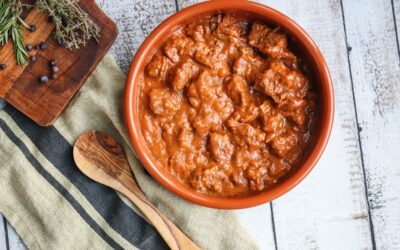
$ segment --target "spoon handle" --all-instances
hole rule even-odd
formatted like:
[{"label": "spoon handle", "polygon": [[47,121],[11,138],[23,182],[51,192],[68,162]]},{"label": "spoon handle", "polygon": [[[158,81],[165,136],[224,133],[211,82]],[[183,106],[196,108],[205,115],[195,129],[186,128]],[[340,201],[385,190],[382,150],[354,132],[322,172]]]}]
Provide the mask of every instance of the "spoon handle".
[{"label": "spoon handle", "polygon": [[171,249],[176,250],[195,250],[200,249],[196,244],[190,240],[186,235],[158,210],[155,206],[150,203],[143,193],[134,182],[130,180],[120,181],[123,186],[119,191],[132,201],[146,217],[151,223],[158,231],[163,238]]}]

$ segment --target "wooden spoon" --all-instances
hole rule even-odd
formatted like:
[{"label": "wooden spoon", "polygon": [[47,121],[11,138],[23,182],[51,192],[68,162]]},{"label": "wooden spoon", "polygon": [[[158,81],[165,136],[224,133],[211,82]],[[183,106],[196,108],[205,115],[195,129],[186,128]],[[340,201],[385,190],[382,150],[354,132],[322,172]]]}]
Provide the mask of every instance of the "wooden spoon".
[{"label": "wooden spoon", "polygon": [[169,220],[154,206],[150,203],[138,186],[130,169],[128,161],[120,145],[110,136],[101,132],[91,131],[80,136],[74,146],[73,154],[75,162],[80,170],[91,179],[110,187],[120,192],[130,199],[142,212],[158,231],[171,249],[199,249],[186,235]]}]

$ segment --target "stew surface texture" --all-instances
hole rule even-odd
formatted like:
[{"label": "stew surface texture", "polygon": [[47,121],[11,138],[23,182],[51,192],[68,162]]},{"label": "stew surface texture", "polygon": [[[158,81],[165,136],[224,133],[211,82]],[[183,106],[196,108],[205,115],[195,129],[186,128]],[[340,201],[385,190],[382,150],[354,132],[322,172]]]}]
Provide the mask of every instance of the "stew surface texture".
[{"label": "stew surface texture", "polygon": [[303,69],[303,62],[290,48],[287,34],[278,27],[273,27],[260,21],[252,21],[234,14],[217,14],[200,18],[173,33],[155,53],[145,68],[140,88],[139,109],[141,128],[146,143],[160,167],[164,168],[179,181],[198,192],[220,196],[245,196],[265,190],[277,183],[292,168],[298,164],[311,139],[315,109],[316,95]]}]

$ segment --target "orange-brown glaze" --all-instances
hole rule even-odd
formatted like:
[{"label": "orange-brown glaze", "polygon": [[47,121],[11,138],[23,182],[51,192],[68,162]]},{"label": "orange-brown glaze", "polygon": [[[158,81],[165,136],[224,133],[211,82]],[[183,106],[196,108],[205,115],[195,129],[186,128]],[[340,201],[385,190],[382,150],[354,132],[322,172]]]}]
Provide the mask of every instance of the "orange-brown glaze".
[{"label": "orange-brown glaze", "polygon": [[141,84],[139,112],[142,132],[148,147],[159,164],[184,184],[200,192],[222,196],[242,196],[262,191],[275,184],[296,165],[309,142],[315,108],[315,98],[308,78],[302,70],[301,60],[290,49],[287,35],[277,27],[273,28],[259,21],[250,21],[232,14],[207,16],[199,19],[172,34],[151,59],[143,73],[143,80]]}]

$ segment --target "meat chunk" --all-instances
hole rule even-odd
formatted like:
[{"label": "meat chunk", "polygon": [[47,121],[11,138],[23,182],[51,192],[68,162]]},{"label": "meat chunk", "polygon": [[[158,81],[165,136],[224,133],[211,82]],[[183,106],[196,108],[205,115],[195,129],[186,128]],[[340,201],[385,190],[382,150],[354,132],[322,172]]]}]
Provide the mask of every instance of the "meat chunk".
[{"label": "meat chunk", "polygon": [[262,128],[267,134],[266,141],[268,142],[275,138],[283,133],[286,125],[286,121],[285,117],[278,112],[272,105],[269,101],[265,101],[260,107],[260,114],[263,126]]},{"label": "meat chunk", "polygon": [[167,76],[169,71],[173,65],[173,63],[166,57],[159,54],[156,54],[150,62],[146,67],[147,73],[150,77],[163,81],[165,80]]},{"label": "meat chunk", "polygon": [[216,28],[217,22],[217,17],[212,17],[214,18],[199,20],[201,21],[194,22],[188,25],[185,29],[186,33],[196,42],[204,42],[206,41],[205,37],[210,38],[211,32]]},{"label": "meat chunk", "polygon": [[260,22],[256,21],[252,23],[250,32],[248,36],[248,43],[254,47],[262,51],[262,50],[265,46],[268,35],[271,31],[272,29],[266,25]]},{"label": "meat chunk", "polygon": [[255,47],[264,53],[267,53],[266,50],[271,47],[288,48],[287,36],[284,32],[280,31],[279,27],[272,29],[267,25],[257,21],[252,23],[249,34],[248,39],[249,44]]},{"label": "meat chunk", "polygon": [[228,93],[231,98],[235,103],[235,104],[240,105],[245,107],[249,105],[251,101],[251,95],[248,87],[246,82],[241,76],[237,75],[233,76],[233,77],[228,85]]},{"label": "meat chunk", "polygon": [[226,14],[220,19],[216,32],[216,36],[221,38],[225,36],[228,36],[239,37],[244,34],[247,23],[244,21],[240,19],[236,18],[232,15],[230,14]]},{"label": "meat chunk", "polygon": [[168,169],[170,173],[182,179],[190,178],[190,173],[195,170],[195,159],[196,155],[192,153],[182,149],[177,149],[170,157],[168,163]]},{"label": "meat chunk", "polygon": [[217,162],[221,163],[226,162],[231,160],[232,155],[234,151],[234,147],[232,143],[231,143],[228,135],[224,135],[217,133],[211,133],[210,135],[209,142],[209,146],[210,152],[212,156]]},{"label": "meat chunk", "polygon": [[193,40],[183,34],[176,34],[169,38],[167,43],[166,44],[163,49],[164,54],[173,62],[175,63],[180,62],[181,58],[193,55],[195,48],[194,46],[195,44]]},{"label": "meat chunk", "polygon": [[228,177],[226,175],[223,170],[219,169],[218,166],[212,166],[214,167],[203,169],[198,169],[193,172],[191,176],[190,183],[194,189],[201,192],[205,192],[209,191],[214,192],[221,192],[223,187],[223,183],[227,181],[228,181]]},{"label": "meat chunk", "polygon": [[251,166],[245,170],[245,175],[249,182],[250,189],[256,191],[260,191],[264,190],[265,186],[267,177],[268,179],[268,166],[264,166],[260,167]]},{"label": "meat chunk", "polygon": [[196,130],[197,133],[206,134],[210,129],[215,128],[216,131],[221,126],[225,119],[226,119],[231,115],[234,110],[232,101],[223,90],[221,82],[216,78],[212,77],[208,71],[203,71],[195,83],[194,81],[188,88],[188,96],[190,104],[196,109],[198,110],[198,114],[193,122],[193,126]]},{"label": "meat chunk", "polygon": [[278,46],[272,46],[264,49],[265,53],[272,57],[273,58],[280,59],[284,61],[293,68],[297,68],[298,61],[297,58],[289,49]]},{"label": "meat chunk", "polygon": [[268,175],[274,180],[274,183],[278,181],[277,180],[283,176],[290,170],[291,166],[285,159],[280,159],[279,161],[275,161],[274,163],[269,166],[269,171]]},{"label": "meat chunk", "polygon": [[153,153],[154,157],[159,161],[163,163],[167,162],[169,156],[167,150],[167,146],[165,142],[162,137],[162,130],[160,125],[157,121],[153,119],[151,114],[147,112],[143,114],[140,114],[141,118],[141,125],[143,136],[149,148]]},{"label": "meat chunk", "polygon": [[250,103],[250,105],[246,107],[247,106],[241,106],[237,108],[233,114],[229,117],[228,122],[229,126],[238,126],[243,123],[250,123],[258,118],[259,114],[259,108],[255,106],[255,104],[254,103]]},{"label": "meat chunk", "polygon": [[251,94],[246,82],[241,76],[235,75],[231,80],[227,87],[228,93],[231,98],[238,106],[235,111],[233,115],[229,118],[232,124],[236,122],[244,123],[248,123],[254,120],[258,117],[258,109],[253,102]]},{"label": "meat chunk", "polygon": [[307,100],[305,99],[295,98],[297,99],[294,99],[290,102],[282,106],[283,114],[290,119],[296,123],[297,125],[302,126],[304,125],[306,121],[306,117],[308,117],[307,110],[310,105],[309,105]]},{"label": "meat chunk", "polygon": [[183,89],[189,82],[191,80],[197,76],[199,72],[200,68],[198,64],[191,59],[190,58],[186,58],[186,59],[177,65],[174,69],[172,82],[172,86],[174,90],[178,92],[183,90]]},{"label": "meat chunk", "polygon": [[298,139],[295,133],[289,130],[290,131],[287,131],[283,134],[273,139],[269,144],[272,149],[278,156],[283,158],[296,146]]},{"label": "meat chunk", "polygon": [[256,84],[256,88],[260,90],[265,94],[269,96],[279,105],[287,103],[297,98],[304,98],[307,93],[309,89],[309,83],[306,77],[298,70],[292,70],[287,67],[281,62],[276,61],[272,63],[270,68],[263,73],[260,79]]},{"label": "meat chunk", "polygon": [[154,89],[150,91],[149,96],[149,106],[151,110],[154,114],[162,116],[166,116],[166,117],[175,115],[176,112],[180,109],[182,100],[181,96],[176,93],[172,93],[167,89]]},{"label": "meat chunk", "polygon": [[284,32],[280,31],[280,28],[272,29],[266,25],[259,22],[254,22],[251,27],[250,33],[248,39],[249,44],[255,47],[265,54],[269,55],[273,58],[283,58],[287,59],[296,60],[296,56],[288,49],[288,45],[287,36]]},{"label": "meat chunk", "polygon": [[178,140],[179,143],[181,147],[191,149],[192,147],[193,133],[187,128],[183,128],[179,135]]},{"label": "meat chunk", "polygon": [[200,47],[199,45],[194,55],[194,59],[198,62],[207,67],[208,67],[210,73],[217,76],[224,78],[230,75],[230,68],[228,64],[227,63],[225,54],[221,54],[221,52],[222,48],[221,48],[214,46],[210,48],[208,45],[203,45]]},{"label": "meat chunk", "polygon": [[247,82],[252,83],[256,80],[256,77],[260,74],[264,67],[264,63],[262,59],[260,57],[249,55],[251,54],[242,54],[235,62],[233,68],[233,72],[238,75],[239,75],[244,78]]},{"label": "meat chunk", "polygon": [[230,118],[227,121],[227,125],[232,131],[236,136],[235,141],[236,143],[240,144],[240,141],[244,141],[248,146],[257,148],[264,147],[266,143],[266,133],[259,129],[247,123],[242,123],[237,121]]}]

